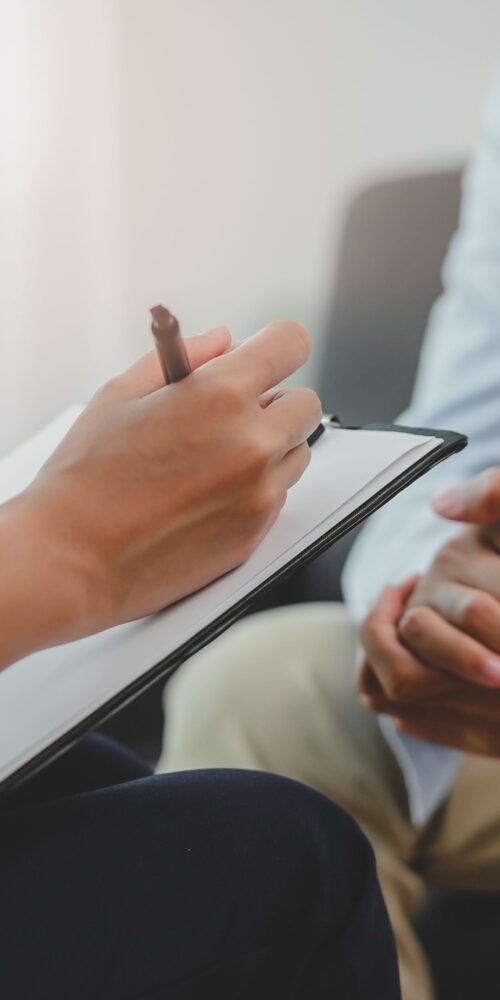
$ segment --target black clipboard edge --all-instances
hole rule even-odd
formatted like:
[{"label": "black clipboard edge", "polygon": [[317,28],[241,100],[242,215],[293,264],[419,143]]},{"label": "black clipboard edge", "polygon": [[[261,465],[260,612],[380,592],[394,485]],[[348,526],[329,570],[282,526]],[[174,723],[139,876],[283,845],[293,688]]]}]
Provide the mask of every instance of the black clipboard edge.
[{"label": "black clipboard edge", "polygon": [[[360,428],[344,428],[356,430],[394,431],[421,436],[442,438],[443,443],[371,497],[369,501],[323,535],[272,575],[260,586],[256,588],[180,647],[145,673],[39,753],[3,780],[0,785],[0,798],[38,772],[77,743],[81,737],[94,729],[128,704],[162,677],[166,679],[188,659],[221,634],[250,609],[254,601],[292,574],[295,570],[313,560],[427,472],[452,455],[464,449],[468,442],[467,437],[459,433],[421,428],[411,428],[400,425],[382,424],[370,424]],[[337,426],[343,426],[337,420]]]}]

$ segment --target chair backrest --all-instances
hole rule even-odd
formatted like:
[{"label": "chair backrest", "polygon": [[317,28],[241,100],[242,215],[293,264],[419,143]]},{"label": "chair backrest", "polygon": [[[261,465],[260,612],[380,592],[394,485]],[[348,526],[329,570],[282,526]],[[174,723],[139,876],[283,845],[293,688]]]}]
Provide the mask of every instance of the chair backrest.
[{"label": "chair backrest", "polygon": [[[346,422],[356,424],[393,420],[406,406],[410,399],[420,348],[430,309],[441,291],[440,271],[449,241],[457,225],[460,195],[460,172],[451,172],[416,176],[380,183],[365,190],[352,203],[345,224],[333,297],[327,342],[317,383],[325,411],[336,413]],[[342,599],[340,581],[342,568],[357,531],[353,531],[316,560],[302,569],[255,606],[253,610],[284,604]]]},{"label": "chair backrest", "polygon": [[401,178],[373,185],[358,195],[352,204],[344,227],[324,358],[318,384],[325,411],[338,413],[348,424],[392,420],[406,407],[411,394],[419,351],[430,308],[441,292],[440,272],[447,246],[457,224],[460,194],[460,170]]}]

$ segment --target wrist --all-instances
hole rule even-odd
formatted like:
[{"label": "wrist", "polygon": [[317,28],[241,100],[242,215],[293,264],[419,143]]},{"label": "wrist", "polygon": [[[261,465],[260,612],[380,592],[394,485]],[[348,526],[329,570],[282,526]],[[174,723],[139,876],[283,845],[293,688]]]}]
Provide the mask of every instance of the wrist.
[{"label": "wrist", "polygon": [[63,520],[58,520],[56,512],[51,512],[35,490],[29,490],[0,507],[0,549],[3,572],[0,582],[0,669],[37,650],[72,640],[94,630],[95,588],[93,584],[91,570],[78,546],[73,545],[65,530]]}]

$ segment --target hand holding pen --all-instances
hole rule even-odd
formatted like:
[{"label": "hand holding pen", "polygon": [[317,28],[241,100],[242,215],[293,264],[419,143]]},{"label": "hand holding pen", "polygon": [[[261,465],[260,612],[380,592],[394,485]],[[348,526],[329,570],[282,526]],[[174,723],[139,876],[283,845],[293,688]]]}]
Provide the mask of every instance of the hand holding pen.
[{"label": "hand holding pen", "polygon": [[[156,345],[161,366],[165,379],[166,384],[177,382],[187,377],[192,371],[176,317],[168,309],[160,305],[151,309],[153,320],[151,328],[156,341]],[[310,448],[324,432],[324,424],[320,422],[306,440]]]},{"label": "hand holding pen", "polygon": [[291,486],[301,477],[311,458],[306,439],[319,423],[322,408],[316,394],[309,389],[283,388],[279,384],[304,364],[310,352],[309,334],[296,322],[276,322],[231,351],[231,337],[224,327],[184,342],[188,365],[197,369],[196,378],[186,377],[175,392],[167,385],[155,350],[99,391],[28,489],[3,507],[0,530],[20,537],[33,556],[27,588],[44,581],[36,593],[36,613],[25,628],[23,608],[10,607],[12,643],[4,643],[2,665],[43,646],[71,640],[158,610],[190,594],[243,562],[261,541],[278,516]]}]

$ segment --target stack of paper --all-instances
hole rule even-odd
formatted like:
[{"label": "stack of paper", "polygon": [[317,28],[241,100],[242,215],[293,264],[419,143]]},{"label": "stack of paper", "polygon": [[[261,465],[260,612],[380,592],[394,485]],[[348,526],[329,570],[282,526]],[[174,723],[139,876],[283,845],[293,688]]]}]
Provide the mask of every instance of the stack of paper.
[{"label": "stack of paper", "polygon": [[[279,520],[247,563],[198,593],[161,614],[136,623],[116,627],[99,635],[32,655],[0,673],[0,782],[30,760],[188,641],[354,511],[366,504],[378,491],[442,443],[439,438],[392,431],[352,430],[330,427],[313,447],[311,464],[302,480],[291,491]],[[25,488],[79,413],[76,406],[0,463],[0,502]]]}]

